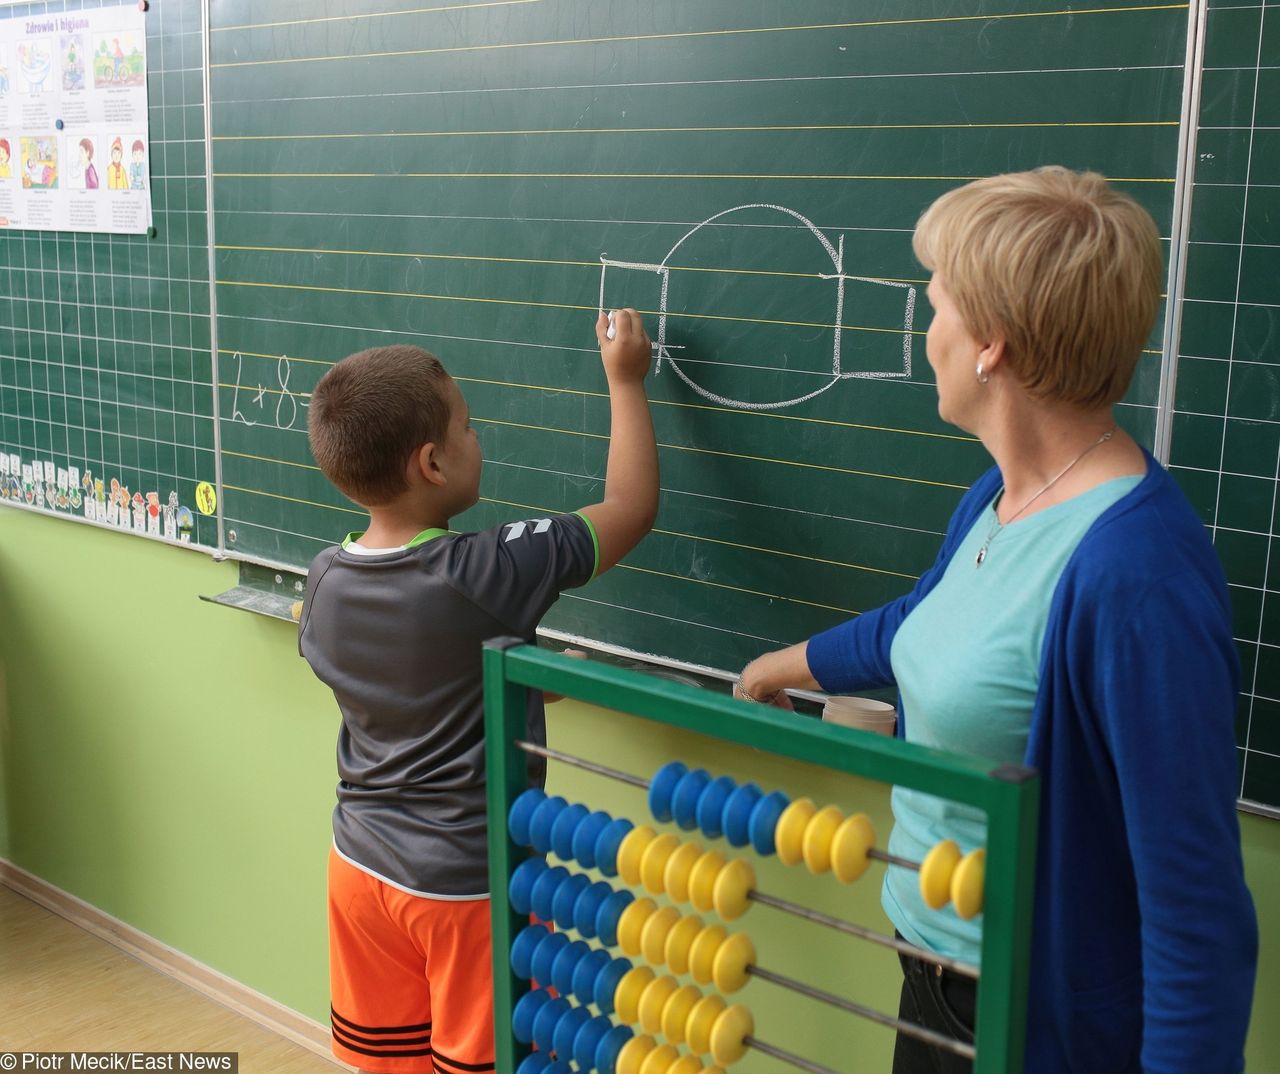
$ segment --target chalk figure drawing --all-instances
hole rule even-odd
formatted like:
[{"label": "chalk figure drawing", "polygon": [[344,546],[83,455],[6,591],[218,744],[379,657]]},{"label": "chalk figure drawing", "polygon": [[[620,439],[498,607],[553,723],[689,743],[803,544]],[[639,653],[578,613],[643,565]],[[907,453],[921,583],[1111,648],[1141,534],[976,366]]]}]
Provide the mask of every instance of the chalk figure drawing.
[{"label": "chalk figure drawing", "polygon": [[[613,260],[604,254],[600,256],[601,266],[599,309],[604,310],[605,280],[609,268],[655,272],[661,277],[657,337],[654,343],[659,373],[665,363],[694,391],[720,405],[743,410],[772,410],[793,406],[815,398],[843,380],[858,379],[903,379],[911,376],[913,318],[917,289],[911,284],[863,276],[851,275],[845,272],[843,234],[835,245],[811,221],[799,213],[786,207],[764,203],[756,203],[727,209],[710,217],[687,232],[658,264]],[[761,209],[775,211],[793,218],[810,231],[830,259],[833,271],[817,273],[819,279],[835,281],[832,362],[830,380],[818,389],[798,397],[774,402],[752,402],[728,398],[712,392],[696,382],[680,365],[669,349],[667,339],[667,322],[671,261],[681,247],[702,228],[734,213]],[[905,293],[902,332],[902,363],[900,371],[844,371],[841,360],[841,341],[845,300],[845,285],[848,280],[902,289]]]}]

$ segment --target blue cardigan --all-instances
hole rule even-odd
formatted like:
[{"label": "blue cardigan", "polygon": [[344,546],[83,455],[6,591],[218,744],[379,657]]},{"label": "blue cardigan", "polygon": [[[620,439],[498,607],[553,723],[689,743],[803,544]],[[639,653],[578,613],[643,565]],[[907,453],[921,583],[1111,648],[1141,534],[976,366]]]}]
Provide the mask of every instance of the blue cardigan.
[{"label": "blue cardigan", "polygon": [[[1240,677],[1225,579],[1203,526],[1168,473],[1148,454],[1148,473],[1135,489],[1098,517],[1067,563],[1050,605],[1026,757],[1042,779],[1025,1070],[1031,1074],[1239,1074],[1257,959],[1257,924],[1244,878],[1235,805],[1239,781],[1233,723]],[[938,582],[964,536],[1001,485],[994,467],[961,499],[936,563],[904,597],[809,640],[809,668],[825,691],[842,692],[894,684],[889,651],[899,624]]]}]

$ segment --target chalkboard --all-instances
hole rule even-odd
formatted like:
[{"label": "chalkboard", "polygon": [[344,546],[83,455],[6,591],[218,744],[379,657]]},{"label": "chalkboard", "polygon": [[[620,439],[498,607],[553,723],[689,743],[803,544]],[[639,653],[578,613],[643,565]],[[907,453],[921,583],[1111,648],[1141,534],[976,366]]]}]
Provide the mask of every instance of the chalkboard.
[{"label": "chalkboard", "polygon": [[1241,799],[1280,808],[1280,558],[1275,555],[1277,480],[1280,476],[1280,348],[1280,185],[1280,8],[1254,3],[1208,9],[1186,279],[1181,305],[1180,342],[1170,467],[1208,524],[1227,572],[1235,615],[1235,634],[1243,665],[1243,690],[1237,722],[1240,749]]},{"label": "chalkboard", "polygon": [[[197,510],[197,486],[216,483],[210,342],[211,324],[206,216],[202,65],[203,27],[199,3],[154,4],[146,19],[150,140],[150,175],[156,236],[106,235],[0,230],[0,457],[0,503],[106,522],[106,498],[114,488],[131,506],[112,516],[112,526],[163,538],[165,533],[209,549],[217,546],[217,518]],[[65,4],[18,4],[0,9],[6,18],[102,7],[73,1]],[[0,129],[17,164],[17,128]],[[10,88],[17,87],[17,66],[3,72]]]},{"label": "chalkboard", "polygon": [[[299,564],[362,521],[314,468],[304,435],[307,394],[330,363],[359,348],[390,341],[415,341],[438,353],[467,394],[487,459],[480,504],[454,524],[472,528],[579,507],[601,496],[608,410],[592,328],[598,306],[636,305],[663,344],[650,384],[664,487],[657,529],[618,569],[559,603],[546,625],[646,653],[732,670],[765,648],[797,640],[903,592],[930,562],[958,496],[989,461],[980,444],[941,422],[922,340],[929,315],[909,236],[919,213],[942,192],[972,177],[1051,162],[1101,170],[1150,209],[1167,237],[1172,214],[1187,16],[1185,5],[1111,4],[1068,11],[1060,3],[810,2],[535,2],[330,6],[226,0],[213,6],[211,80],[220,426],[228,548],[263,560]],[[1151,443],[1160,382],[1159,325],[1121,419]]]}]

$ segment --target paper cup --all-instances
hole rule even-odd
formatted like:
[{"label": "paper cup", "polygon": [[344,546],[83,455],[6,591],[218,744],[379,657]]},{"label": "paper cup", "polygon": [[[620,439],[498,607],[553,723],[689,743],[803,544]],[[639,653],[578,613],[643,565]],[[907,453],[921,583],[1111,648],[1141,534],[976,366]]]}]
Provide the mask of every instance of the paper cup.
[{"label": "paper cup", "polygon": [[824,721],[861,729],[889,736],[895,734],[896,714],[894,706],[869,698],[842,696],[828,697],[823,709],[822,717]]}]

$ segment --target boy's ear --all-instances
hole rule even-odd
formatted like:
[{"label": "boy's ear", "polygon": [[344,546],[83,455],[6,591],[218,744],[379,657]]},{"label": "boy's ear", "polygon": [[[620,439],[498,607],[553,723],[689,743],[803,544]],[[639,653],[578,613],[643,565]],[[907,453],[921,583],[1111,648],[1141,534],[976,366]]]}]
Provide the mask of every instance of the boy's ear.
[{"label": "boy's ear", "polygon": [[428,442],[420,447],[411,457],[410,466],[413,476],[421,477],[430,484],[441,486],[446,484],[447,480],[440,466],[435,442]]}]

